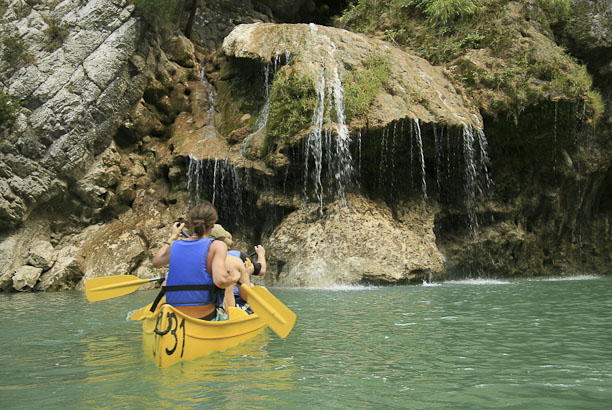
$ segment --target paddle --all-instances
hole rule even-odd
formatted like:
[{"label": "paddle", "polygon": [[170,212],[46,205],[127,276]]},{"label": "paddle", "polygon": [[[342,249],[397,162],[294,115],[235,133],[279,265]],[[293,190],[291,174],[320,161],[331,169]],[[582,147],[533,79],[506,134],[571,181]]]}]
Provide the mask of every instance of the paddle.
[{"label": "paddle", "polygon": [[146,283],[158,281],[160,282],[164,280],[164,277],[149,279],[141,279],[131,275],[115,275],[111,276],[101,277],[88,279],[85,285],[85,291],[87,299],[92,302],[109,299],[129,294],[137,290],[139,286]]},{"label": "paddle", "polygon": [[[153,302],[152,302],[147,305],[141,308],[130,313],[129,316],[130,320],[133,320],[138,321],[143,319],[146,314],[151,313],[150,310],[153,304]],[[161,305],[165,304],[165,297],[163,297],[158,304]]]},{"label": "paddle", "polygon": [[241,284],[242,289],[248,294],[248,303],[253,311],[281,338],[285,338],[291,331],[296,321],[296,314],[293,312],[265,288],[260,286],[250,287],[245,284]]}]

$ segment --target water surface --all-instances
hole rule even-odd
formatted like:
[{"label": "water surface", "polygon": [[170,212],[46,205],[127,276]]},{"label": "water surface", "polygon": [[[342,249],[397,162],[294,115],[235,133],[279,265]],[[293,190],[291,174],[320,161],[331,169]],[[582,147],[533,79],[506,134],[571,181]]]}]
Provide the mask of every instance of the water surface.
[{"label": "water surface", "polygon": [[608,409],[612,400],[612,278],[583,276],[551,280],[473,280],[414,286],[371,287],[341,287],[333,289],[272,289],[273,293],[299,315],[296,328],[284,341],[269,330],[248,343],[232,350],[163,369],[157,368],[142,352],[140,323],[126,320],[127,313],[153,300],[156,291],[143,291],[112,300],[90,303],[78,292],[22,294],[0,294],[5,316],[0,325],[0,399],[4,408],[17,409],[61,408],[144,409],[154,408],[251,409],[370,409],[374,408],[437,409],[509,408],[516,409]]}]

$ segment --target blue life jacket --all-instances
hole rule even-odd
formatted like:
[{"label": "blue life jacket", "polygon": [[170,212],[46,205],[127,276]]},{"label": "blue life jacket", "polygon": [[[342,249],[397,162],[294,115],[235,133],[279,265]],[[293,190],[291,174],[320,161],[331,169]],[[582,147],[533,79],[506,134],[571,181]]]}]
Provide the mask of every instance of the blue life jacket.
[{"label": "blue life jacket", "polygon": [[239,251],[235,250],[228,250],[227,253],[229,255],[237,257],[243,260],[243,262],[247,259],[243,259],[243,253]]},{"label": "blue life jacket", "polygon": [[[202,238],[195,241],[189,241],[177,240],[172,243],[169,264],[169,270],[166,281],[166,285],[168,288],[166,292],[166,299],[167,303],[177,306],[191,306],[206,305],[212,303],[218,303],[214,290],[214,283],[211,275],[208,271],[206,262],[208,252],[210,245],[214,239],[210,238]],[[183,286],[185,285],[209,285],[211,290],[171,290],[173,286]]]}]

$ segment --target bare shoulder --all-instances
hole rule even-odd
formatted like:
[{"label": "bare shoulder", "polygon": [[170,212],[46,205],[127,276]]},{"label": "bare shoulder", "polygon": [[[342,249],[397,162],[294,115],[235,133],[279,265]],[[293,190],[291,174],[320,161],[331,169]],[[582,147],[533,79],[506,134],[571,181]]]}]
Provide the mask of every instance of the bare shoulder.
[{"label": "bare shoulder", "polygon": [[228,247],[227,246],[223,241],[218,240],[214,240],[211,244],[210,246],[210,250],[214,251],[216,253],[220,253],[227,254]]},{"label": "bare shoulder", "polygon": [[231,255],[227,255],[226,258],[226,265],[229,269],[243,266],[243,263],[241,259],[235,256]]}]

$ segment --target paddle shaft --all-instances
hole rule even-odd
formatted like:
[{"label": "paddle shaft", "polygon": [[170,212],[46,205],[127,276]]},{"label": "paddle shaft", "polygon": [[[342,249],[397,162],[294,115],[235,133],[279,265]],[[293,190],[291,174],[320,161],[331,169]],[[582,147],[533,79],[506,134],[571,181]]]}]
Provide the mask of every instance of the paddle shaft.
[{"label": "paddle shaft", "polygon": [[101,286],[91,289],[97,291],[120,288],[122,287],[139,286],[142,284],[152,282],[158,281],[162,281],[166,278],[162,277],[157,278],[137,280],[126,282]]}]

